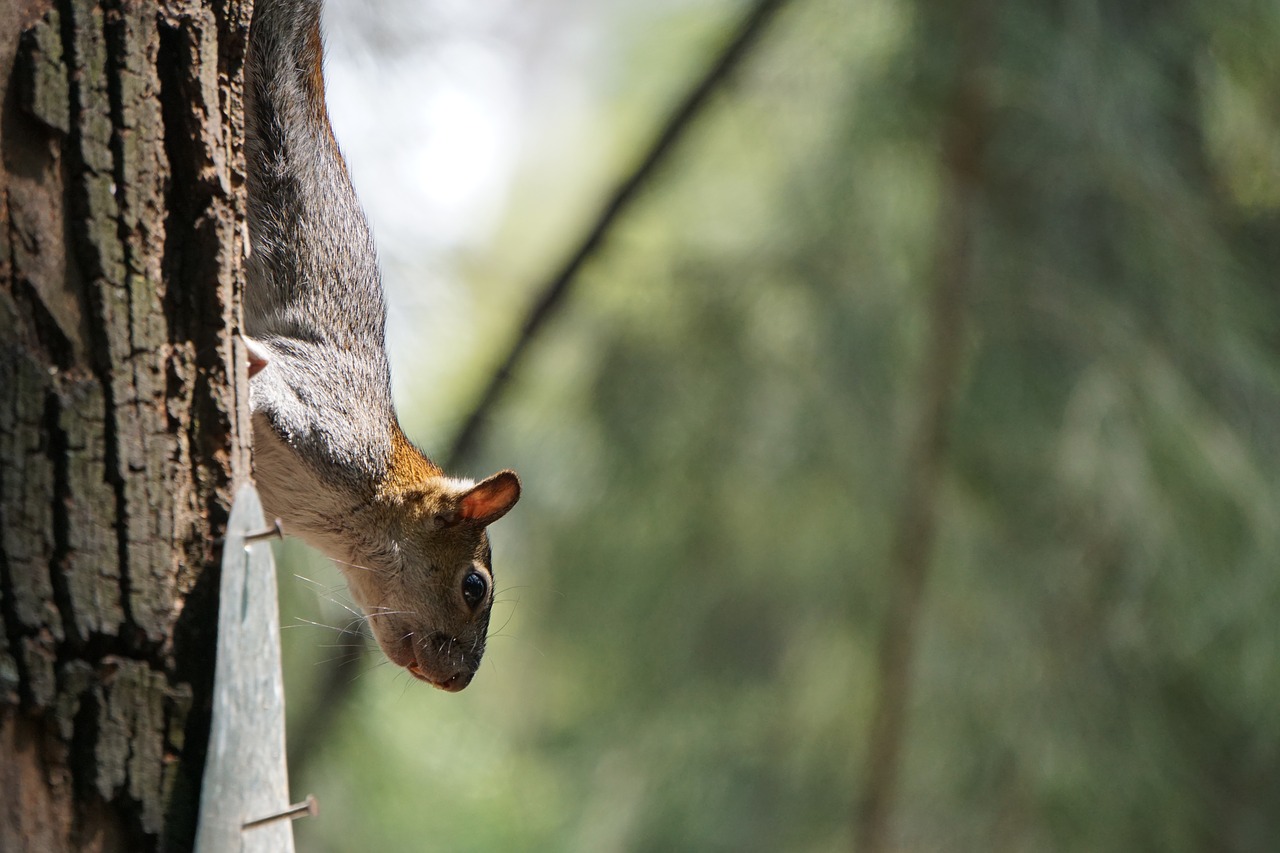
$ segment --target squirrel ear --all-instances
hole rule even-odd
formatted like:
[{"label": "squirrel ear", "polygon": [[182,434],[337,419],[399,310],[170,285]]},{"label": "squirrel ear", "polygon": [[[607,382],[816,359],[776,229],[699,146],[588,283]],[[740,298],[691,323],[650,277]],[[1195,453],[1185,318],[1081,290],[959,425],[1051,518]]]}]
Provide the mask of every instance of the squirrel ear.
[{"label": "squirrel ear", "polygon": [[513,471],[507,470],[496,474],[471,487],[461,498],[459,505],[459,512],[462,519],[485,527],[503,516],[514,506],[520,496],[521,488],[519,479]]}]

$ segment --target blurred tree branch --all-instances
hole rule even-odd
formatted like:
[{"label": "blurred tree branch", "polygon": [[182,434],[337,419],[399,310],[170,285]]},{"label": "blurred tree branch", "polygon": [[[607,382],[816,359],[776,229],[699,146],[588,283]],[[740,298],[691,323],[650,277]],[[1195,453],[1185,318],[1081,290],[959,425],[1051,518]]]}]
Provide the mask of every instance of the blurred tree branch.
[{"label": "blurred tree branch", "polygon": [[505,357],[493,373],[489,382],[456,437],[446,458],[446,470],[468,456],[481,437],[487,418],[509,383],[517,365],[541,330],[563,303],[583,264],[599,249],[612,226],[625,211],[674,149],[706,105],[710,97],[747,55],[773,16],[787,0],[757,0],[748,10],[731,38],[704,74],[687,93],[670,115],[638,164],[615,188],[576,248],[538,291],[519,333]]},{"label": "blurred tree branch", "polygon": [[957,11],[964,25],[954,29],[964,41],[952,93],[946,105],[941,130],[941,192],[928,305],[929,330],[922,379],[921,401],[910,436],[905,467],[906,487],[898,514],[891,555],[889,603],[881,638],[878,663],[878,693],[870,728],[861,799],[856,816],[856,851],[874,853],[892,848],[889,833],[898,784],[912,677],[912,665],[925,588],[937,532],[940,483],[945,460],[948,429],[963,352],[966,315],[965,301],[973,272],[972,239],[981,190],[985,124],[985,100],[980,73],[985,54],[984,4],[979,0]]},{"label": "blurred tree branch", "polygon": [[[706,107],[712,95],[744,60],[774,17],[788,0],[756,0],[747,10],[724,47],[669,115],[637,164],[616,186],[574,250],[538,290],[519,332],[506,355],[498,365],[441,462],[447,471],[456,468],[478,444],[489,416],[534,340],[563,304],[581,268],[603,244],[611,228],[650,181]],[[302,774],[307,762],[316,754],[352,692],[365,658],[360,649],[368,645],[365,635],[346,632],[337,642],[351,645],[351,653],[325,665],[309,712],[296,721],[289,735],[289,766],[294,777]]]}]

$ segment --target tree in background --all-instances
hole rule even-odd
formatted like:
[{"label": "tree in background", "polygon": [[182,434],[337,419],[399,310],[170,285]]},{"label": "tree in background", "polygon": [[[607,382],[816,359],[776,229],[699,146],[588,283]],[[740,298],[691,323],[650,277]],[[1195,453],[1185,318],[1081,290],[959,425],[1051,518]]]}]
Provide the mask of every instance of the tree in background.
[{"label": "tree in background", "polygon": [[0,68],[6,80],[0,134],[0,558],[0,849],[52,851],[185,849],[192,844],[209,723],[215,637],[218,539],[230,505],[233,482],[248,475],[244,388],[235,383],[230,338],[243,254],[239,77],[249,9],[238,1],[63,2],[6,3],[0,13]]},{"label": "tree in background", "polygon": [[[504,608],[519,597],[475,686],[444,704],[371,674],[330,738],[318,743],[306,784],[340,812],[351,836],[300,826],[317,849],[412,845],[426,834],[450,849],[801,850],[869,849],[1258,850],[1280,835],[1280,686],[1277,681],[1280,538],[1280,353],[1275,332],[1280,211],[1280,17],[1269,3],[1057,3],[792,0],[739,74],[603,244],[497,407],[475,456],[519,467],[530,488],[498,547],[523,558],[497,579]],[[690,3],[631,43],[626,75],[610,76],[613,108],[671,65],[668,48],[703,8]],[[513,190],[513,214],[492,253],[502,259],[557,198],[541,173]],[[492,266],[473,261],[471,283],[495,312],[513,300]]]}]

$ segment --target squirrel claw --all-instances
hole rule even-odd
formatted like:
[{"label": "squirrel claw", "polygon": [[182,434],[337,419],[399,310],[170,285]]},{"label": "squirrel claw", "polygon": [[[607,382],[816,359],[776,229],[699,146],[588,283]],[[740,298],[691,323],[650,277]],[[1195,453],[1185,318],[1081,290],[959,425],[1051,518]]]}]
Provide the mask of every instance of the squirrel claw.
[{"label": "squirrel claw", "polygon": [[248,364],[248,375],[251,379],[270,363],[270,355],[265,346],[250,337],[241,336],[249,353]]}]

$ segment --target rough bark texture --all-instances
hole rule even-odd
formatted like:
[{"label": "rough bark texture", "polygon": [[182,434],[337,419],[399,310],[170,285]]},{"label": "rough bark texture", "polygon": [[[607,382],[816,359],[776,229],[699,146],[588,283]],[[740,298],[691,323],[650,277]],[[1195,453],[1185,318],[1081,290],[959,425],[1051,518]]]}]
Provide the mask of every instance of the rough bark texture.
[{"label": "rough bark texture", "polygon": [[216,617],[218,541],[237,481],[249,474],[244,379],[231,370],[244,245],[239,80],[249,7],[236,0],[103,0],[10,0],[0,4],[0,70],[5,71],[0,119],[0,779],[0,851],[185,849],[192,842],[207,735]]}]

